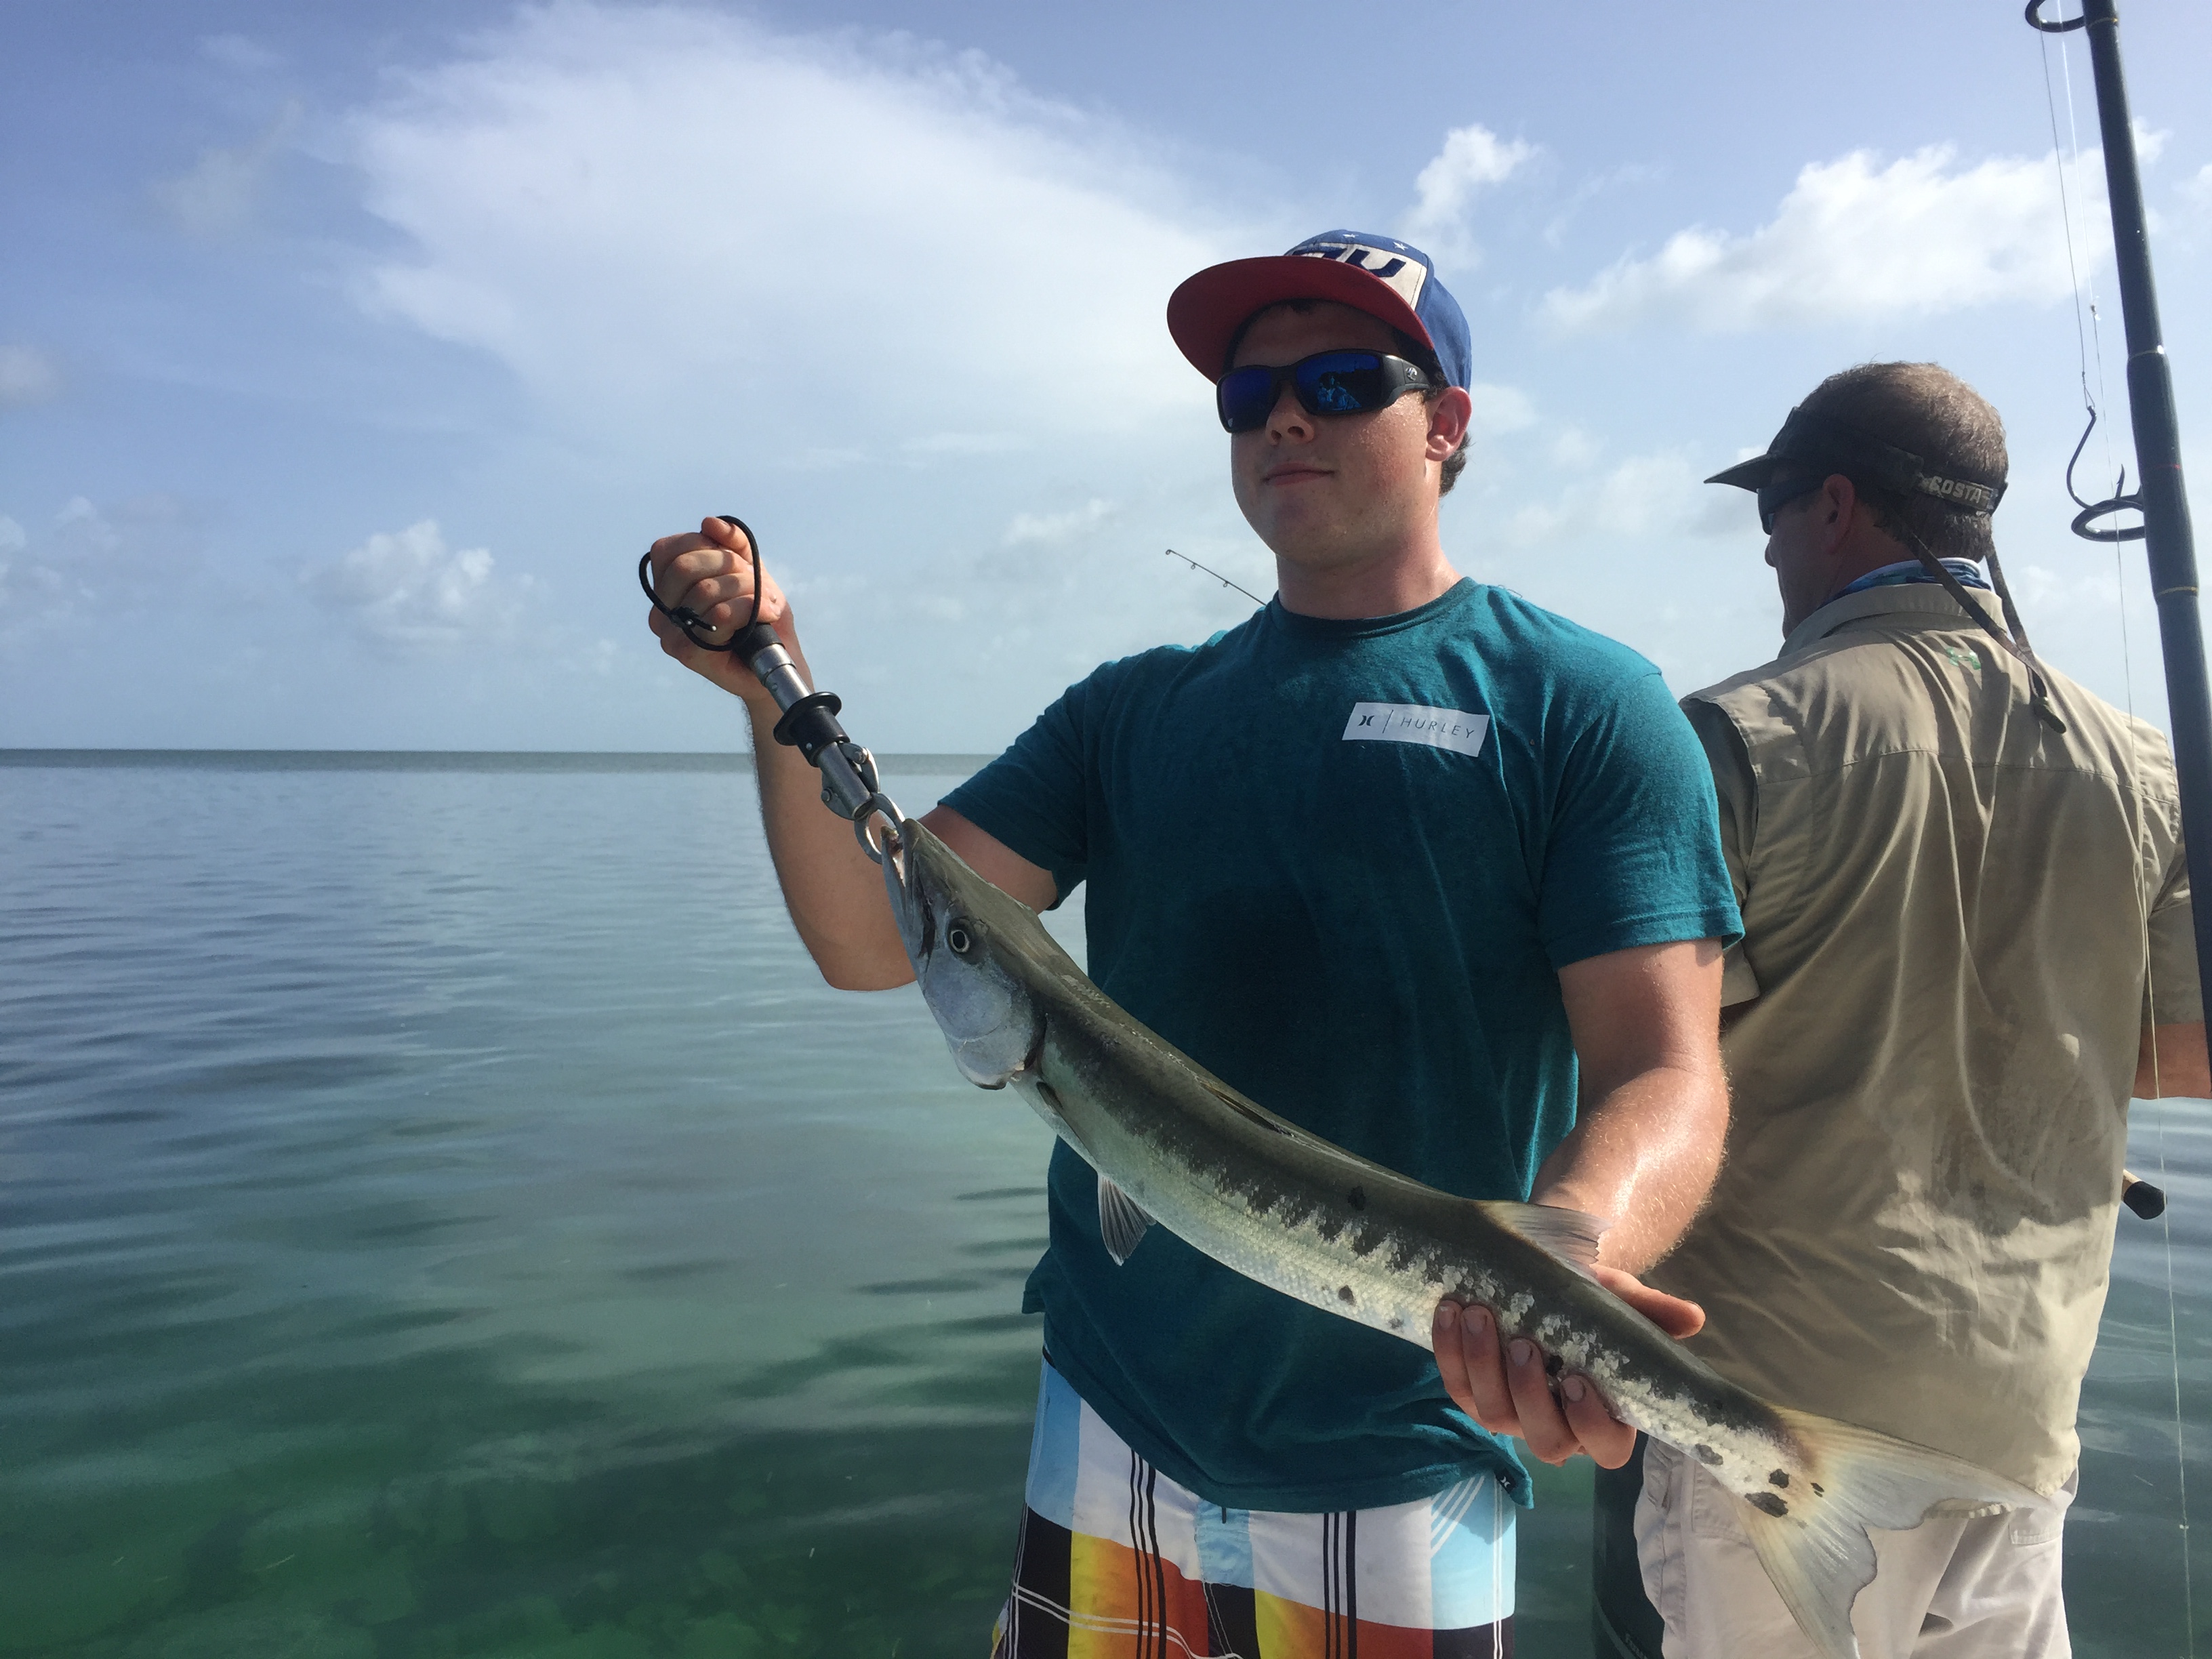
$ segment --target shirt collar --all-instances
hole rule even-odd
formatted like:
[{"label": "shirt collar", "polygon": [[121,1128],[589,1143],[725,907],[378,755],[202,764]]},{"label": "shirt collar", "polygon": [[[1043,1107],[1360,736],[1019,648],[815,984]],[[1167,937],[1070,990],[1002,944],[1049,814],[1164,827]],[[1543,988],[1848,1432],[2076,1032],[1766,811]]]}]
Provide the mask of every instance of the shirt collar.
[{"label": "shirt collar", "polygon": [[[1839,597],[1823,605],[1788,635],[1777,661],[1784,660],[1808,651],[1822,639],[1852,623],[1875,616],[1917,614],[1972,625],[1948,590],[1930,583],[1880,586]],[[1994,623],[2003,626],[1994,595],[1968,589],[1969,600]]]}]

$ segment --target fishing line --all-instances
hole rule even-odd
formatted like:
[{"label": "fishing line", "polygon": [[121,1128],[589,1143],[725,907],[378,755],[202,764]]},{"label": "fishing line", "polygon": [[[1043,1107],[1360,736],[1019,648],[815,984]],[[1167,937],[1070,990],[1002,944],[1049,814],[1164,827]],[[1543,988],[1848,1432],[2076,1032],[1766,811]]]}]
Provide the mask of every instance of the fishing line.
[{"label": "fishing line", "polygon": [[[2059,69],[2067,110],[2067,141],[2061,143],[2051,71],[2051,34],[2039,30],[2047,109],[2051,130],[2075,324],[2082,397],[2090,418],[2067,468],[2067,488],[2078,507],[2089,506],[2073,488],[2073,467],[2099,425],[2102,407],[2109,401],[2101,343],[2101,311],[2092,266],[2087,284],[2088,328],[2083,325],[2083,284],[2075,251],[2068,175],[2068,153],[2075,179],[2081,176],[2081,157],[2070,70],[2070,59],[2063,34],[2058,37]],[[2102,442],[2107,472],[2114,469],[2111,428],[2106,425]],[[2090,356],[2095,361],[2096,393],[2090,392]],[[2124,473],[2112,492],[2115,497],[2124,493]]]},{"label": "fishing line", "polygon": [[[2082,326],[2083,287],[2075,249],[2067,158],[2060,143],[2051,70],[2051,33],[2039,29],[2044,79],[2052,135],[2073,300],[2081,390],[2090,418],[2068,465],[2065,486],[2077,506],[2088,507],[2073,486],[2073,469],[2097,426],[2106,388],[2101,341],[2101,316],[2092,270],[2087,300],[2088,326]],[[2185,1424],[2179,1352],[2178,1312],[2170,1203],[2160,1214],[2165,1257],[2185,1612],[2185,1649],[2194,1657],[2193,1583],[2186,1486]],[[2150,898],[2143,896],[2141,853],[2149,830],[2142,797],[2142,767],[2133,768],[2138,865],[2137,888],[2146,969],[2145,980],[2156,1145],[2161,1188],[2172,1190],[2164,1137],[2168,1111],[2164,1102],[2157,1030],[2155,967],[2149,947]],[[2134,682],[2124,543],[2112,542],[2123,659],[2124,684],[2131,745],[2136,742]],[[2066,36],[2057,36],[2061,83],[2064,88],[2072,162],[2078,177],[2081,153]],[[2113,464],[2111,428],[2106,426],[2103,446],[2108,473]],[[2114,498],[2124,495],[2124,469],[2117,471]],[[2090,392],[2090,360],[2094,350],[2097,393]]]}]

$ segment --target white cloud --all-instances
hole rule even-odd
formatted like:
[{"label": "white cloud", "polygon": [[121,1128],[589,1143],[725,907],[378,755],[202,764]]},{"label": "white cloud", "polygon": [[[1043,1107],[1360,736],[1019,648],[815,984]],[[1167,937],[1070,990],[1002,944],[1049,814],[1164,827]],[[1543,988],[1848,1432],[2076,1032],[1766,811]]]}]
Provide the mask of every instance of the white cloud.
[{"label": "white cloud", "polygon": [[193,167],[180,176],[156,181],[151,187],[155,199],[173,223],[191,235],[206,238],[225,236],[244,229],[251,222],[271,164],[299,122],[301,109],[296,101],[289,103],[262,137],[242,147],[204,149]]},{"label": "white cloud", "polygon": [[[1647,538],[1657,535],[1726,533],[1750,523],[1739,492],[1727,491],[1728,501],[1717,503],[1685,451],[1664,451],[1628,458],[1594,483],[1577,482],[1552,502],[1530,503],[1518,509],[1502,528],[1506,541],[1522,548],[1551,547],[1589,536]],[[1561,443],[1581,435],[1569,428],[1561,433]]]},{"label": "white cloud", "polygon": [[1480,252],[1470,236],[1469,218],[1474,198],[1485,188],[1504,182],[1539,152],[1535,146],[1519,140],[1503,141],[1485,126],[1472,125],[1449,130],[1438,153],[1425,166],[1414,181],[1417,202],[1402,222],[1401,234],[1445,265],[1468,270],[1480,262]]},{"label": "white cloud", "polygon": [[1520,430],[1533,425],[1537,418],[1529,398],[1515,387],[1478,382],[1468,388],[1474,406],[1469,431],[1477,441]]},{"label": "white cloud", "polygon": [[528,575],[496,589],[491,583],[495,558],[484,547],[449,550],[436,522],[427,519],[393,534],[378,533],[334,561],[315,561],[302,570],[301,578],[318,601],[351,616],[374,640],[388,646],[417,650],[450,646],[475,632],[505,633],[519,597],[534,585]]},{"label": "white cloud", "polygon": [[[1564,330],[1590,331],[1670,319],[1716,332],[1925,315],[2002,301],[2045,302],[2065,298],[2071,286],[2054,160],[1998,158],[1960,169],[1950,148],[1938,145],[1881,166],[1869,150],[1805,167],[1771,222],[1745,236],[1695,228],[1680,232],[1649,259],[1626,258],[1583,289],[1553,290],[1543,302],[1544,315]],[[2069,185],[2077,225],[2103,223],[2101,158],[2093,151]]]},{"label": "white cloud", "polygon": [[2185,201],[2201,211],[2212,210],[2212,164],[2208,164],[2179,186],[2179,192]]},{"label": "white cloud", "polygon": [[901,448],[912,455],[981,455],[1006,453],[1028,448],[1028,441],[1015,434],[940,432],[903,441]]},{"label": "white cloud", "polygon": [[144,496],[106,510],[83,495],[70,496],[40,532],[11,517],[0,517],[0,644],[13,644],[32,626],[60,627],[92,612],[112,613],[116,571],[137,565],[149,545],[161,545],[169,556],[163,562],[162,580],[178,584],[178,593],[163,592],[165,605],[182,595],[193,560],[191,515],[183,504],[167,496]]},{"label": "white cloud", "polygon": [[79,495],[70,498],[55,517],[55,528],[70,542],[100,553],[111,552],[121,545],[122,537],[109,520],[88,497]]},{"label": "white cloud", "polygon": [[1205,407],[1158,320],[1164,296],[1184,275],[1249,245],[1191,206],[1177,179],[1104,120],[1031,98],[983,58],[927,52],[905,37],[781,37],[732,15],[671,8],[619,9],[572,0],[526,11],[467,58],[409,77],[396,100],[357,116],[350,129],[370,210],[410,237],[414,252],[368,270],[361,294],[373,310],[500,357],[559,416],[621,446],[692,457],[745,441],[771,464],[811,450],[896,449],[911,433],[1057,429],[1139,431],[1165,406]]},{"label": "white cloud", "polygon": [[1094,497],[1079,507],[1056,514],[1018,514],[1012,519],[1003,538],[1006,546],[1030,544],[1057,545],[1094,530],[1115,514],[1114,506],[1103,499]]},{"label": "white cloud", "polygon": [[50,356],[26,344],[0,344],[0,408],[23,406],[44,401],[56,395],[62,386],[61,372]]},{"label": "white cloud", "polygon": [[242,34],[230,33],[204,38],[200,43],[201,54],[210,61],[237,73],[250,74],[264,72],[278,66],[282,60],[276,52]]}]

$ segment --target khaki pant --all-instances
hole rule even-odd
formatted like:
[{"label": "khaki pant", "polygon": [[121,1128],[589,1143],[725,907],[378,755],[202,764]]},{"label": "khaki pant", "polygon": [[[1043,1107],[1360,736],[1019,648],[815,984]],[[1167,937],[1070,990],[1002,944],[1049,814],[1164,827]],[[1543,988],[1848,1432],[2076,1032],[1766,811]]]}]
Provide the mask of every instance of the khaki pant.
[{"label": "khaki pant", "polygon": [[[2074,1480],[2036,1507],[1970,1518],[1937,1515],[1911,1531],[1875,1531],[1878,1576],[1857,1597],[1851,1616],[1863,1659],[2067,1659],[2071,1653],[2062,1594],[2062,1526],[2075,1486]],[[1708,1473],[1662,1444],[1646,1442],[1644,1487],[1635,1507],[1635,1535],[1645,1592],[1665,1623],[1664,1659],[1817,1659],[1774,1589],[1739,1523],[1732,1497]]]}]

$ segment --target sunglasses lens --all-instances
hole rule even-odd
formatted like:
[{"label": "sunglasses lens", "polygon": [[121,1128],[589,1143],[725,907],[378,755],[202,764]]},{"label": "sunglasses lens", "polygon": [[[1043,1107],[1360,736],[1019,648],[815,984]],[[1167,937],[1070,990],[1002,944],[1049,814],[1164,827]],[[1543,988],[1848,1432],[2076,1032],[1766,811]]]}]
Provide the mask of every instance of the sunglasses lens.
[{"label": "sunglasses lens", "polygon": [[1277,382],[1273,370],[1265,367],[1254,366],[1231,370],[1217,383],[1217,406],[1223,427],[1231,434],[1256,430],[1265,425],[1275,401]]},{"label": "sunglasses lens", "polygon": [[1300,402],[1316,415],[1347,414],[1380,408],[1389,400],[1385,386],[1381,356],[1370,352],[1329,352],[1305,359],[1295,366],[1294,381]]},{"label": "sunglasses lens", "polygon": [[1755,499],[1763,532],[1770,536],[1773,534],[1776,521],[1781,510],[1820,487],[1820,480],[1799,477],[1771,483],[1758,491]]}]

